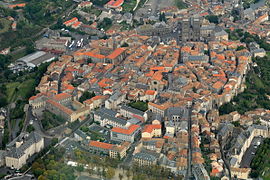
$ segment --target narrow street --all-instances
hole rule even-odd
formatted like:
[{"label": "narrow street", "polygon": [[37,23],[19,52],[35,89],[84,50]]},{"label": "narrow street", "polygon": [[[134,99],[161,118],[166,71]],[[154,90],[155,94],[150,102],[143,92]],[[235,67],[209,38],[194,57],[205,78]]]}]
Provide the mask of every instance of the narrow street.
[{"label": "narrow street", "polygon": [[192,175],[193,177],[192,172],[192,138],[191,133],[192,123],[191,114],[192,116],[193,102],[192,104],[189,108],[188,129],[188,166],[187,173],[185,177],[186,180],[192,179]]}]

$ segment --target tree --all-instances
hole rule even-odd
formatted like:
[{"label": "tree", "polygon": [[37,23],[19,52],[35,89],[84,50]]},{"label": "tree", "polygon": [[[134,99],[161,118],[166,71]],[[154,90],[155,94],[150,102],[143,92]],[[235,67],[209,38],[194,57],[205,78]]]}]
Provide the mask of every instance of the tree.
[{"label": "tree", "polygon": [[239,51],[245,49],[247,48],[243,46],[238,46],[236,50],[237,51]]},{"label": "tree", "polygon": [[97,26],[99,29],[104,29],[105,30],[109,29],[112,24],[112,20],[109,18],[106,17],[102,20],[104,21],[99,22]]},{"label": "tree", "polygon": [[92,92],[85,91],[81,97],[80,96],[79,102],[81,102],[81,103],[86,100],[89,99],[90,99],[96,95],[94,94],[96,93]]},{"label": "tree", "polygon": [[129,169],[126,171],[126,175],[128,179],[129,180],[129,179],[131,175],[131,173]]},{"label": "tree", "polygon": [[209,21],[209,22],[217,24],[219,23],[219,20],[218,16],[214,15],[210,15],[206,16],[206,20],[207,18]]},{"label": "tree", "polygon": [[129,47],[129,44],[125,42],[125,43],[122,44],[121,47]]},{"label": "tree", "polygon": [[160,13],[159,17],[159,21],[163,21],[166,22],[167,20],[164,12],[162,13]]},{"label": "tree", "polygon": [[239,127],[240,126],[240,122],[239,121],[235,121],[231,123],[236,127]]},{"label": "tree", "polygon": [[115,174],[115,170],[113,168],[109,167],[106,172],[105,175],[106,178],[111,179],[113,178]]},{"label": "tree", "polygon": [[81,172],[85,171],[84,170],[84,166],[82,165],[78,165],[76,168],[76,169],[81,175]]},{"label": "tree", "polygon": [[35,130],[34,126],[30,124],[30,125],[27,126],[27,130],[25,130],[29,133]]},{"label": "tree", "polygon": [[123,175],[120,173],[119,174],[119,179],[122,180],[123,179]]},{"label": "tree", "polygon": [[0,94],[0,108],[6,106],[7,105],[7,101],[6,97]]},{"label": "tree", "polygon": [[38,178],[38,180],[46,180],[46,177],[42,175],[41,174]]}]

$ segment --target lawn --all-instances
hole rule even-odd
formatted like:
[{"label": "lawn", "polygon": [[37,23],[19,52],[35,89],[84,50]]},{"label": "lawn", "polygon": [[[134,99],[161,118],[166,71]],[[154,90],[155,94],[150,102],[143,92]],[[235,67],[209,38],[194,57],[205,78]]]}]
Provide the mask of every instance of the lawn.
[{"label": "lawn", "polygon": [[148,103],[147,102],[139,101],[135,101],[137,102],[133,102],[129,103],[129,107],[130,106],[141,111],[145,112],[148,108]]},{"label": "lawn", "polygon": [[179,9],[183,9],[187,8],[187,5],[181,0],[175,0],[175,4],[178,8]]},{"label": "lawn", "polygon": [[52,128],[56,127],[65,123],[65,119],[52,113],[48,111],[46,111],[43,113],[42,122],[41,120],[42,125],[45,130],[48,130]]},{"label": "lawn", "polygon": [[122,6],[123,10],[123,12],[132,12],[134,8],[136,5],[137,1],[135,0],[126,0]]},{"label": "lawn", "polygon": [[15,91],[16,87],[17,87],[21,84],[18,82],[13,82],[6,84],[7,92],[7,99],[9,103],[15,98],[13,98]]},{"label": "lawn", "polygon": [[23,98],[28,97],[29,93],[31,93],[34,85],[35,84],[35,80],[34,79],[30,79],[21,83],[17,82],[15,82],[7,83],[6,88],[7,86],[7,99],[9,103],[17,99],[25,99]]},{"label": "lawn", "polygon": [[98,17],[102,12],[102,11],[96,8],[92,7],[88,8],[83,8],[82,11],[83,11],[90,14],[94,14]]},{"label": "lawn", "polygon": [[12,61],[14,61],[27,55],[26,48],[20,50],[14,54],[11,55],[12,59]]},{"label": "lawn", "polygon": [[270,167],[266,167],[263,172],[263,180],[269,180],[270,178]]},{"label": "lawn", "polygon": [[0,28],[0,33],[3,33],[8,31],[12,22],[4,18],[1,18],[0,21],[0,25],[1,23]]}]

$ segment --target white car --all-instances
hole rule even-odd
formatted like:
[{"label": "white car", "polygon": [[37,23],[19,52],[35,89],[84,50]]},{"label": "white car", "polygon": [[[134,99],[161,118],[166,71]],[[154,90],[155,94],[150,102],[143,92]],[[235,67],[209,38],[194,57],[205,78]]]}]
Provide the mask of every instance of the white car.
[{"label": "white car", "polygon": [[255,155],[255,152],[251,152],[252,155]]},{"label": "white car", "polygon": [[33,120],[30,120],[29,124],[32,125],[33,124]]}]

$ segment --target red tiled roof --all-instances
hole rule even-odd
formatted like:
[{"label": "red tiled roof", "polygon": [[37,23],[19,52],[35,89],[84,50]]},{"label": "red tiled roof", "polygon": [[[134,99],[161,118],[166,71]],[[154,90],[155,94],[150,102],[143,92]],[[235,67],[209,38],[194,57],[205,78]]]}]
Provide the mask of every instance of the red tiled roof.
[{"label": "red tiled roof", "polygon": [[111,54],[107,56],[107,58],[112,59],[114,59],[123,53],[125,50],[124,48],[118,48],[114,50]]},{"label": "red tiled roof", "polygon": [[79,18],[75,17],[69,20],[64,22],[65,25],[72,23],[72,24],[78,21],[78,19]]},{"label": "red tiled roof", "polygon": [[114,8],[121,6],[124,2],[124,0],[112,0],[110,1],[106,4]]},{"label": "red tiled roof", "polygon": [[76,22],[71,26],[74,27],[75,27],[75,28],[80,26],[82,23],[83,22],[78,21]]},{"label": "red tiled roof", "polygon": [[148,90],[144,93],[147,95],[153,95],[157,92],[153,90],[152,90]]},{"label": "red tiled roof", "polygon": [[21,7],[25,7],[26,5],[26,3],[22,3],[18,4],[14,4],[7,6],[10,8]]},{"label": "red tiled roof", "polygon": [[151,125],[146,125],[143,131],[143,132],[147,132],[150,133],[155,129],[161,129],[161,125],[159,124],[149,124]]},{"label": "red tiled roof", "polygon": [[113,145],[108,143],[106,143],[95,141],[90,141],[89,146],[98,147],[98,148],[107,149],[112,149]]},{"label": "red tiled roof", "polygon": [[59,109],[63,112],[64,112],[69,115],[70,115],[74,112],[68,108],[64,106],[59,103],[56,102],[52,100],[48,100],[46,101]]},{"label": "red tiled roof", "polygon": [[70,94],[65,93],[61,93],[56,95],[52,98],[57,101],[58,101],[72,97]]},{"label": "red tiled roof", "polygon": [[117,127],[112,128],[111,132],[112,131],[113,132],[120,133],[128,135],[130,135],[137,130],[140,126],[138,125],[132,125],[127,129],[125,129]]}]

